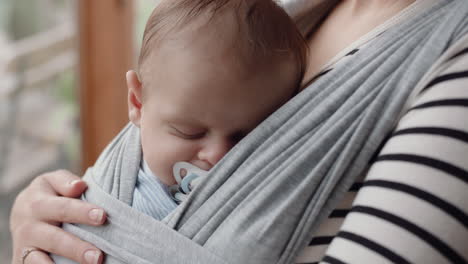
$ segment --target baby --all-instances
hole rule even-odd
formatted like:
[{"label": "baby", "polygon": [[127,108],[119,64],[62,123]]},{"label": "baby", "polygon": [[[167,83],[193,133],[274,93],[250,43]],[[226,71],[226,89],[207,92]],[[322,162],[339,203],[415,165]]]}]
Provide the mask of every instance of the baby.
[{"label": "baby", "polygon": [[140,128],[143,159],[134,195],[133,207],[150,215],[157,219],[161,219],[177,206],[167,187],[176,184],[173,172],[174,164],[183,161],[203,171],[208,171],[238,142],[262,121],[297,93],[305,69],[306,43],[287,14],[273,0],[163,0],[153,12],[146,25],[138,68],[138,72],[132,71],[127,73],[129,118],[133,124]]}]

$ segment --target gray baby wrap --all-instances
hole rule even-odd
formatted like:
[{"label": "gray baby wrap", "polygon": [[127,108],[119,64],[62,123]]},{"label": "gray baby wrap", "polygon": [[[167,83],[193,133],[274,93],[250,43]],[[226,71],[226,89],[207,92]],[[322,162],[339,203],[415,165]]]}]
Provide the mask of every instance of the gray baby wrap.
[{"label": "gray baby wrap", "polygon": [[383,141],[395,124],[410,93],[446,49],[454,42],[468,32],[468,2],[464,0],[448,0],[440,2],[414,17],[389,29],[366,47],[365,52],[357,52],[352,58],[318,79],[302,92],[273,114],[237,145],[214,167],[206,178],[179,207],[162,221],[157,221],[131,208],[132,196],[141,159],[141,148],[138,128],[128,125],[104,151],[95,165],[87,171],[85,178],[90,186],[82,198],[103,207],[108,214],[108,222],[103,228],[68,224],[64,228],[102,249],[107,254],[106,263],[167,263],[172,264],[193,263],[292,263],[297,255],[311,240],[313,232],[334,207],[359,174],[363,172]]}]

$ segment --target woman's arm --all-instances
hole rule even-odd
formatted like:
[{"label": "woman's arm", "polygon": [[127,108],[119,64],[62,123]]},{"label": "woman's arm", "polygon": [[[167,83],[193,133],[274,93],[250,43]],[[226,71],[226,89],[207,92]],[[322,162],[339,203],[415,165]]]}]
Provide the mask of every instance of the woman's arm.
[{"label": "woman's arm", "polygon": [[103,258],[101,251],[92,245],[64,231],[59,227],[62,222],[78,223],[97,226],[103,224],[106,219],[104,211],[98,207],[74,198],[80,196],[86,188],[86,183],[77,176],[65,171],[56,171],[39,176],[26,188],[18,195],[12,209],[10,219],[10,229],[13,240],[13,263],[22,263],[21,256],[25,249],[36,248],[44,251],[33,251],[27,257],[25,263],[53,263],[46,253],[52,253],[66,257],[80,263],[101,263]]},{"label": "woman's arm", "polygon": [[329,263],[468,263],[468,40],[455,53],[446,59],[439,73],[428,81],[428,85],[419,94],[411,109],[400,121],[397,128],[382,150],[372,167],[341,229],[332,242],[322,262]]}]

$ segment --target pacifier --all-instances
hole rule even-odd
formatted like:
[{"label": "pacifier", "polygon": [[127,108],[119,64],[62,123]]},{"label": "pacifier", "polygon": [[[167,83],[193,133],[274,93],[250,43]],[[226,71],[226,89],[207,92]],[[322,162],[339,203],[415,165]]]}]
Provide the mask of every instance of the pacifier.
[{"label": "pacifier", "polygon": [[173,197],[172,198],[178,203],[184,201],[189,193],[194,189],[208,172],[197,167],[187,162],[176,162],[173,167],[173,174],[177,184],[170,187],[170,191]]}]

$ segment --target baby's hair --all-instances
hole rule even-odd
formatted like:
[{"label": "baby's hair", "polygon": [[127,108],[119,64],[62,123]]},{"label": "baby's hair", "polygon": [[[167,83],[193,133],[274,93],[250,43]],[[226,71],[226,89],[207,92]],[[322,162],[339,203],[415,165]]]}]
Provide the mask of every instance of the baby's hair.
[{"label": "baby's hair", "polygon": [[229,12],[234,13],[239,26],[239,31],[244,33],[247,39],[243,40],[246,44],[248,52],[247,58],[249,62],[266,60],[281,56],[292,56],[297,65],[297,85],[299,86],[306,69],[307,53],[307,45],[305,40],[288,14],[273,0],[164,0],[155,8],[148,21],[145,30],[138,65],[141,70],[146,57],[147,59],[158,42],[162,41],[167,34],[174,30],[180,29],[201,15],[208,15],[212,19],[219,15]]}]

